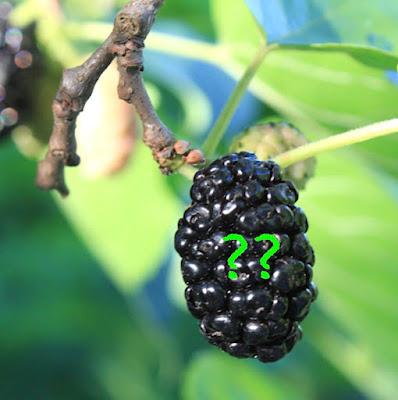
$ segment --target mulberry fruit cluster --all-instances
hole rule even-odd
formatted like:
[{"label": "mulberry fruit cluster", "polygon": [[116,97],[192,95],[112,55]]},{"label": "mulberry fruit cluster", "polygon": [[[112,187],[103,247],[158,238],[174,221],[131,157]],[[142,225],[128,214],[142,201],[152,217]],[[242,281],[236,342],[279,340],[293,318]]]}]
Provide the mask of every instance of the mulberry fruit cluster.
[{"label": "mulberry fruit cluster", "polygon": [[[200,330],[209,342],[235,357],[246,358],[252,357],[264,362],[278,361],[289,352],[302,336],[300,323],[306,316],[318,292],[312,280],[312,268],[314,264],[314,253],[305,234],[308,228],[307,219],[302,209],[294,205],[298,199],[298,193],[291,181],[283,181],[279,166],[271,161],[259,161],[253,153],[242,152],[228,155],[215,161],[204,169],[197,172],[190,192],[192,203],[179,222],[175,238],[175,248],[182,258],[181,267],[183,278],[187,285],[185,296],[189,310],[195,318],[200,320]],[[258,242],[254,240],[261,233],[273,233],[280,242],[280,250],[268,260],[270,279],[261,279],[260,257],[272,246],[268,241]],[[235,281],[228,278],[229,267],[227,262],[228,258],[238,247],[237,242],[222,240],[229,233],[238,233],[244,236],[248,243],[248,249],[235,262],[238,277]]]}]

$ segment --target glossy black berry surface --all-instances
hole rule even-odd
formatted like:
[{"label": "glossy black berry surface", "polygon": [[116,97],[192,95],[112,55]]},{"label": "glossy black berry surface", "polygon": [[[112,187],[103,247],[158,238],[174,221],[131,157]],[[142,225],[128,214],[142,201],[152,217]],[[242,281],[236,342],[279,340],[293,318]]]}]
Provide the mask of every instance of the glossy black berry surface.
[{"label": "glossy black berry surface", "polygon": [[[194,317],[200,320],[200,330],[209,342],[235,357],[246,358],[252,357],[264,362],[277,361],[286,355],[303,336],[299,323],[306,317],[317,294],[316,286],[312,281],[312,268],[314,264],[314,252],[306,236],[308,224],[304,211],[295,205],[299,195],[293,184],[282,180],[280,167],[272,161],[259,161],[253,153],[242,152],[220,158],[196,173],[191,191],[192,203],[180,220],[175,238],[175,248],[182,257],[181,268],[183,277],[187,287],[185,293],[188,308]],[[238,278],[232,281],[228,276],[229,268],[227,260],[237,247],[237,242],[222,239],[231,232],[243,235],[248,243],[248,250],[236,260]],[[254,238],[263,233],[275,234],[280,243],[280,250],[268,260],[270,279],[261,279],[260,257],[272,246],[268,241],[258,242]]]}]

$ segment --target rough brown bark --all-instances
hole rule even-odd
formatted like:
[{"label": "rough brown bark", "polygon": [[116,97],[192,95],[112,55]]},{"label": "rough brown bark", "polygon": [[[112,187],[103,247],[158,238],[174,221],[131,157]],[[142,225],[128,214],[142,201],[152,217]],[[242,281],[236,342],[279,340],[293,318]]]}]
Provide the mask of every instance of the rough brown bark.
[{"label": "rough brown bark", "polygon": [[77,117],[84,107],[101,75],[113,60],[117,58],[120,80],[118,90],[120,98],[134,105],[143,122],[144,130],[143,138],[145,143],[152,151],[153,157],[158,163],[162,172],[168,174],[184,163],[195,164],[203,162],[203,154],[198,150],[190,150],[186,142],[176,141],[172,133],[160,120],[154,110],[144,86],[142,77],[144,41],[153,24],[157,10],[163,4],[163,0],[135,0],[128,3],[116,16],[113,31],[103,44],[95,51],[85,63],[78,67],[65,70],[59,89],[53,102],[54,125],[45,159],[39,163],[36,183],[38,187],[45,190],[56,190],[65,197],[69,192],[64,179],[64,166],[78,166],[80,159],[76,152],[75,130]]}]

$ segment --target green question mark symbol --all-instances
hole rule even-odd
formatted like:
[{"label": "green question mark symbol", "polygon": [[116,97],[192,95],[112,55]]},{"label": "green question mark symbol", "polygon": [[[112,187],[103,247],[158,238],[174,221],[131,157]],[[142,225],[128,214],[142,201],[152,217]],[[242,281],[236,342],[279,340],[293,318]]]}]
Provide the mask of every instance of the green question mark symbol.
[{"label": "green question mark symbol", "polygon": [[228,278],[232,280],[237,280],[238,276],[237,272],[231,270],[236,268],[237,270],[237,266],[235,264],[235,260],[239,257],[247,250],[248,246],[248,244],[245,238],[242,235],[233,233],[228,235],[223,238],[224,241],[231,241],[233,240],[238,242],[240,246],[231,254],[227,261],[228,264],[230,268],[231,269],[228,273]]},{"label": "green question mark symbol", "polygon": [[[280,243],[276,236],[271,234],[263,234],[255,238],[255,241],[259,242],[260,241],[268,240],[272,243],[272,247],[261,257],[260,262],[261,266],[265,269],[269,270],[270,268],[269,264],[267,262],[280,248]],[[266,271],[262,271],[261,274],[261,278],[266,280],[270,278],[270,274]]]}]

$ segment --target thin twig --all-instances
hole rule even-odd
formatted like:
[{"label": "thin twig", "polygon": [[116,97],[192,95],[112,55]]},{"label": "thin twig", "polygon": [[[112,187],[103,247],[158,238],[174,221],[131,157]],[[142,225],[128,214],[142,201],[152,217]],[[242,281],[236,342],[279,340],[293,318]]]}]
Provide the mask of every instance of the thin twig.
[{"label": "thin twig", "polygon": [[78,166],[80,159],[76,152],[75,130],[77,117],[84,107],[101,75],[116,57],[120,74],[120,81],[118,89],[120,98],[134,105],[142,120],[144,127],[144,143],[151,148],[154,158],[158,163],[163,173],[168,174],[185,162],[189,164],[197,164],[203,161],[203,154],[198,150],[190,150],[188,143],[176,140],[171,132],[160,121],[149,99],[142,80],[143,62],[142,54],[145,40],[153,24],[157,10],[163,4],[163,0],[132,0],[116,15],[113,31],[105,41],[85,63],[78,67],[65,70],[60,87],[53,102],[54,125],[50,139],[48,152],[44,160],[39,163],[37,179],[37,186],[45,190],[56,189],[61,195],[65,196],[69,193],[64,178],[64,166]]},{"label": "thin twig", "polygon": [[208,136],[206,141],[203,146],[203,150],[207,158],[210,159],[215,152],[226,131],[239,104],[243,96],[246,92],[250,83],[269,52],[277,48],[277,45],[269,45],[263,44],[260,48],[242,76],[231,95],[217,121]]},{"label": "thin twig", "polygon": [[287,167],[295,163],[312,157],[324,152],[334,150],[362,142],[379,137],[385,136],[391,134],[398,133],[398,119],[393,119],[379,122],[360,128],[352,130],[301,146],[297,148],[281,154],[273,158],[281,167]]}]

